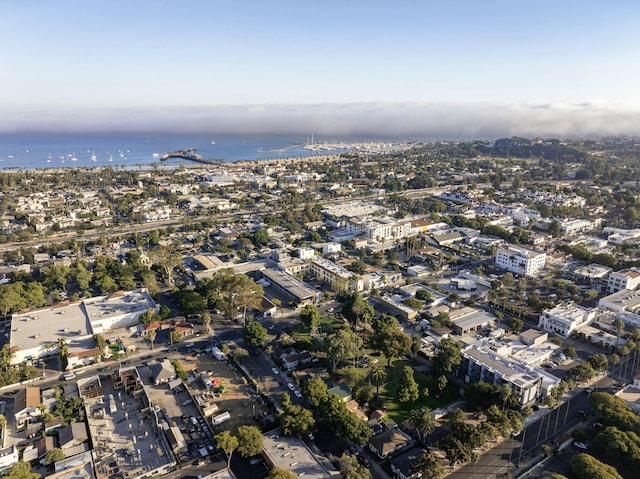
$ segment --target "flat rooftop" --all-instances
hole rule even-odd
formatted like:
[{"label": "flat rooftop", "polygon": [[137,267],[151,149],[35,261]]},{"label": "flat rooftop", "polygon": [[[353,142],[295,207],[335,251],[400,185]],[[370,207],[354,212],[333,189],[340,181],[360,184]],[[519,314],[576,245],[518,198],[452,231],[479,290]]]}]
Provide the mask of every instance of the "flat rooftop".
[{"label": "flat rooftop", "polygon": [[306,299],[315,298],[317,295],[317,291],[295,277],[287,273],[281,271],[270,269],[265,269],[262,273],[268,280],[300,299]]},{"label": "flat rooftop", "polygon": [[263,444],[265,453],[276,467],[293,472],[296,476],[311,479],[330,479],[332,476],[318,461],[315,457],[306,447],[303,441],[298,438],[280,436],[280,431],[278,430],[265,434]]},{"label": "flat rooftop", "polygon": [[86,299],[82,302],[89,320],[93,322],[112,317],[120,316],[136,312],[143,312],[149,309],[155,309],[156,304],[146,291],[136,290],[132,291],[118,291],[107,296],[103,296]]},{"label": "flat rooftop", "polygon": [[66,301],[47,307],[28,311],[22,314],[17,314],[12,317],[10,339],[10,347],[22,350],[27,350],[40,347],[44,344],[49,343],[56,347],[57,340],[62,337],[66,339],[70,347],[73,339],[86,337],[92,334],[91,326],[80,302],[70,302]]}]

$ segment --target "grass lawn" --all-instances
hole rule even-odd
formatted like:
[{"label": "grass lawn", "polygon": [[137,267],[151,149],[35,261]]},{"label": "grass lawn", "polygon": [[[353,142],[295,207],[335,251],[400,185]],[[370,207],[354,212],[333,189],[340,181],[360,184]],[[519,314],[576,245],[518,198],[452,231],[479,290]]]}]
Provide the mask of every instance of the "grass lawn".
[{"label": "grass lawn", "polygon": [[[426,406],[433,410],[455,401],[460,397],[458,392],[454,385],[448,384],[444,391],[440,393],[437,388],[437,381],[430,378],[419,372],[414,372],[414,378],[420,387],[421,395],[416,402],[402,403],[397,400],[397,393],[399,386],[400,379],[404,366],[409,365],[408,361],[398,360],[393,363],[390,371],[387,377],[388,381],[384,386],[380,388],[380,394],[384,401],[387,410],[390,417],[399,424],[407,419],[411,410]],[[429,396],[425,398],[422,397],[422,392],[426,386],[429,392]],[[437,395],[441,396],[438,398],[434,397]]]}]

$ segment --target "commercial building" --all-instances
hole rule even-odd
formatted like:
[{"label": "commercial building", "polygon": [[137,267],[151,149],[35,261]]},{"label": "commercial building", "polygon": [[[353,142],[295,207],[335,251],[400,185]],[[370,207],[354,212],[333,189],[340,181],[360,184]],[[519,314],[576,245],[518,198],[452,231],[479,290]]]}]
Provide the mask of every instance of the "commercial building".
[{"label": "commercial building", "polygon": [[636,269],[625,269],[620,271],[610,273],[607,284],[607,290],[609,293],[613,293],[624,290],[635,290],[640,284],[640,272]]},{"label": "commercial building", "polygon": [[495,263],[497,267],[522,275],[534,275],[545,267],[546,255],[544,252],[539,252],[534,250],[512,245],[501,247],[497,250]]},{"label": "commercial building", "polygon": [[332,285],[342,282],[346,288],[352,291],[362,291],[364,288],[364,283],[363,279],[344,267],[329,260],[318,256],[319,257],[314,257],[310,264],[311,273],[319,280]]},{"label": "commercial building", "polygon": [[469,384],[480,382],[484,382],[495,385],[508,384],[516,395],[521,406],[533,405],[543,394],[543,376],[531,367],[511,359],[500,356],[497,351],[488,346],[473,345],[461,352],[462,360],[459,371],[465,382]]},{"label": "commercial building", "polygon": [[76,302],[65,301],[51,306],[27,311],[12,316],[9,343],[15,354],[11,364],[20,364],[26,360],[39,358],[58,353],[58,339],[64,338],[71,354],[95,348],[93,335],[121,328],[125,328],[139,324],[139,316],[149,310],[157,311],[157,306],[145,288],[131,291],[119,291],[106,296],[95,297]]},{"label": "commercial building", "polygon": [[596,311],[573,303],[560,304],[549,310],[543,311],[540,316],[538,326],[543,330],[565,338],[569,336],[575,330],[581,326],[590,324],[596,318]]},{"label": "commercial building", "polygon": [[298,305],[313,304],[317,304],[319,295],[319,292],[308,286],[302,281],[293,276],[282,271],[271,269],[266,269],[262,271],[263,276],[276,288],[291,300]]}]

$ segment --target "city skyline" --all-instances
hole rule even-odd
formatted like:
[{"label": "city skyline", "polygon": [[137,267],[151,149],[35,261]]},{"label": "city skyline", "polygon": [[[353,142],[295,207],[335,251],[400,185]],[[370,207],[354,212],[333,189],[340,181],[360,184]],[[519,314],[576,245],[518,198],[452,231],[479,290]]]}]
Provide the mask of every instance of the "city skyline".
[{"label": "city skyline", "polygon": [[484,137],[504,134],[586,136],[634,133],[640,110],[640,96],[635,85],[640,68],[634,60],[640,40],[634,21],[640,8],[631,2],[528,2],[515,10],[511,2],[495,1],[488,4],[465,1],[452,5],[439,2],[325,2],[315,5],[293,2],[216,2],[194,1],[178,4],[146,1],[91,3],[67,0],[56,2],[14,2],[4,5],[0,38],[7,47],[0,55],[5,66],[0,73],[5,95],[1,110],[0,131],[38,130],[89,131],[128,130],[212,130],[227,132],[316,132],[324,134],[431,134],[447,137]]}]

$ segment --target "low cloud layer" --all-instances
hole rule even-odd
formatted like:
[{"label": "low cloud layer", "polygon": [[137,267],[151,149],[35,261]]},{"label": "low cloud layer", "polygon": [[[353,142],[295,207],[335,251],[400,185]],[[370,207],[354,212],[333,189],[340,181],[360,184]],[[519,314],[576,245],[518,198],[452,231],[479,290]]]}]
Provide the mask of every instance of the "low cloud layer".
[{"label": "low cloud layer", "polygon": [[10,133],[23,131],[96,133],[101,132],[160,132],[226,134],[289,134],[337,136],[371,136],[425,139],[478,139],[514,136],[535,137],[596,137],[640,134],[640,109],[616,105],[592,103],[576,104],[500,104],[482,103],[464,104],[442,103],[357,103],[351,104],[316,104],[296,105],[272,104],[241,106],[159,107],[110,109],[58,110],[13,110],[0,107],[0,132]]}]

